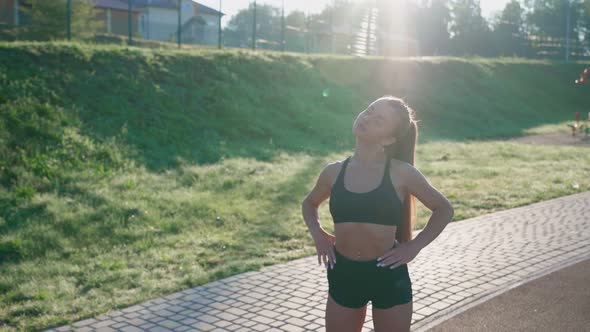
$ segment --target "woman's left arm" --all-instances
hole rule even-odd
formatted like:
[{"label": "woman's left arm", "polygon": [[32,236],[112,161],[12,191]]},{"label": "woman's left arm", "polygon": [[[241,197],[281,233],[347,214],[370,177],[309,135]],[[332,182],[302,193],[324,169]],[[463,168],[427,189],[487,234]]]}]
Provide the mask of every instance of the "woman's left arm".
[{"label": "woman's left arm", "polygon": [[433,212],[427,224],[421,232],[409,242],[416,246],[420,250],[425,247],[438,236],[452,219],[454,212],[454,208],[447,198],[443,194],[430,184],[421,172],[411,164],[406,163],[406,167],[403,167],[404,171],[404,177],[406,180],[406,188],[408,192],[417,198],[428,208]]}]

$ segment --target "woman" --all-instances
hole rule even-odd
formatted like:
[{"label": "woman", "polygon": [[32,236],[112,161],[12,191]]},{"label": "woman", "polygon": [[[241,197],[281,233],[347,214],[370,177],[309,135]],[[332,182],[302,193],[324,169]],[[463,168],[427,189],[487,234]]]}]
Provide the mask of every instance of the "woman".
[{"label": "woman", "polygon": [[[440,234],[453,215],[453,208],[450,202],[424,178],[421,172],[414,167],[415,146],[417,141],[417,122],[414,118],[414,112],[401,98],[385,96],[378,99],[356,117],[352,130],[356,138],[355,152],[344,160],[328,164],[322,171],[314,187],[302,203],[303,217],[314,240],[318,255],[318,263],[325,262],[329,287],[326,311],[326,332],[361,331],[365,320],[366,304],[371,300],[373,321],[376,332],[409,331],[412,313],[412,287],[407,264],[415,258],[420,250]],[[412,240],[412,234],[415,206],[414,196],[433,212],[426,227]],[[335,236],[328,233],[320,226],[317,210],[320,204],[330,196],[330,212],[334,221]]]}]

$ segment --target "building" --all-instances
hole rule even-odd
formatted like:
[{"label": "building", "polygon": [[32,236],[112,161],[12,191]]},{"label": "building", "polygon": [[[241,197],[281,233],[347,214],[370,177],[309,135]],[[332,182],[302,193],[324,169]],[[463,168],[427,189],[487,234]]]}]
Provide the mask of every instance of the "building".
[{"label": "building", "polygon": [[[179,0],[132,0],[131,13],[133,35],[137,37],[150,40],[167,41],[176,41],[179,27]],[[220,18],[225,14],[192,0],[180,0],[180,22],[182,43],[213,45],[218,44]],[[129,0],[91,0],[96,9],[97,19],[104,22],[102,30],[98,32],[127,35],[129,27]],[[21,8],[28,5],[26,0],[0,0],[0,23],[12,26],[27,25],[26,18]],[[61,0],[65,6],[66,0]]]},{"label": "building", "polygon": [[[164,41],[176,41],[179,23],[178,0],[135,0],[134,5],[141,13],[139,17],[139,32],[144,39]],[[218,43],[219,23],[220,18],[224,14],[216,10],[201,4],[192,0],[181,0],[180,16],[181,36],[182,42],[189,43],[212,45]]]},{"label": "building", "polygon": [[[96,9],[96,15],[97,19],[104,22],[102,32],[123,35],[127,35],[129,30],[129,9],[128,2],[124,0],[92,0]],[[132,7],[131,14],[133,36],[138,34],[138,19],[140,12],[138,9]]]},{"label": "building", "polygon": [[22,10],[23,6],[29,6],[22,0],[0,0],[0,24],[5,24],[13,26],[21,25],[26,22],[23,11]]}]

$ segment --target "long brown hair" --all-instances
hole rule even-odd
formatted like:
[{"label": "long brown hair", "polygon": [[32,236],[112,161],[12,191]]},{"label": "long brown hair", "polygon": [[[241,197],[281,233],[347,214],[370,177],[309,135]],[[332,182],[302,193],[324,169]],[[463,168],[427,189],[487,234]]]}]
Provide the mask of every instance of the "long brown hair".
[{"label": "long brown hair", "polygon": [[[404,161],[414,166],[415,164],[415,153],[418,136],[418,127],[416,123],[420,121],[415,119],[415,111],[405,103],[404,99],[387,95],[378,99],[386,99],[388,103],[392,106],[392,109],[400,119],[398,128],[395,128],[393,134],[397,141],[383,148],[388,159],[394,158],[398,160]],[[402,209],[402,223],[397,228],[395,238],[401,243],[409,241],[413,238],[413,232],[416,222],[416,206],[415,197],[408,193],[404,197]]]}]

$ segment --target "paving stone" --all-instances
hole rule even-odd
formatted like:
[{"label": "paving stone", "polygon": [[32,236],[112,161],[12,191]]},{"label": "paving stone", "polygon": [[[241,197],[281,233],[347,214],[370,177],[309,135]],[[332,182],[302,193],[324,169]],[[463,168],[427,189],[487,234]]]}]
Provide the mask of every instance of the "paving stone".
[{"label": "paving stone", "polygon": [[89,318],[91,319],[87,319],[73,323],[72,325],[75,327],[81,327],[93,324],[97,322],[97,320],[93,318]]},{"label": "paving stone", "polygon": [[296,325],[290,324],[285,324],[280,327],[280,330],[290,332],[298,332],[305,331],[305,328]]},{"label": "paving stone", "polygon": [[257,324],[250,327],[252,331],[267,331],[270,327],[270,326],[263,324]]},{"label": "paving stone", "polygon": [[185,325],[190,325],[196,322],[197,322],[197,320],[193,318],[187,318],[179,322],[182,324]]},{"label": "paving stone", "polygon": [[272,327],[278,327],[284,325],[285,323],[281,321],[274,321],[269,324]]},{"label": "paving stone", "polygon": [[88,332],[96,330],[88,326],[84,326],[80,328],[76,328],[76,331],[84,332]]},{"label": "paving stone", "polygon": [[263,324],[269,324],[273,322],[273,320],[269,318],[262,316],[256,316],[258,317],[253,317],[252,320]]},{"label": "paving stone", "polygon": [[[233,316],[239,317],[247,314],[248,312],[239,308],[234,308],[236,307],[225,310],[221,315],[220,313],[219,317],[223,317],[223,315],[235,315]],[[232,319],[236,319],[235,317],[230,316],[227,318]]]},{"label": "paving stone", "polygon": [[202,314],[204,315],[195,316],[195,318],[201,321],[209,323],[212,323],[217,321],[221,319],[218,317],[206,314]]},{"label": "paving stone", "polygon": [[114,329],[121,329],[121,328],[129,325],[128,323],[124,322],[118,322],[120,323],[113,324],[111,327]]},{"label": "paving stone", "polygon": [[289,310],[284,312],[287,314],[293,317],[300,318],[304,317],[309,316],[306,312],[299,310]]},{"label": "paving stone", "polygon": [[215,326],[205,322],[198,322],[191,325],[191,327],[192,327],[198,331],[210,331],[216,328]]},{"label": "paving stone", "polygon": [[148,323],[146,324],[145,324],[139,327],[141,328],[141,329],[145,331],[146,330],[148,330],[156,326],[157,325],[152,323]]},{"label": "paving stone", "polygon": [[243,324],[244,322],[248,322],[249,320],[245,318],[239,318],[235,320],[234,319],[233,323],[238,324]]},{"label": "paving stone", "polygon": [[432,303],[429,307],[433,309],[440,310],[441,310],[450,306],[450,304],[443,301],[439,301]]},{"label": "paving stone", "polygon": [[257,324],[256,322],[252,321],[246,321],[241,324],[242,325],[246,327],[250,327]]},{"label": "paving stone", "polygon": [[291,317],[287,319],[286,322],[292,324],[299,326],[304,326],[308,324],[309,323],[305,320],[293,317]]},{"label": "paving stone", "polygon": [[97,329],[93,330],[96,332],[112,332],[116,331],[116,330],[112,328],[107,326],[108,327],[101,327]]},{"label": "paving stone", "polygon": [[322,325],[317,324],[313,323],[311,324],[310,324],[304,327],[306,328],[306,329],[314,331],[320,330],[322,327]]},{"label": "paving stone", "polygon": [[240,328],[234,331],[239,332],[248,332],[251,330],[249,329],[244,327],[240,327]]},{"label": "paving stone", "polygon": [[220,320],[214,323],[213,324],[218,327],[223,328],[227,326],[233,324],[229,321],[224,320]]},{"label": "paving stone", "polygon": [[428,316],[436,312],[437,312],[437,310],[429,307],[424,307],[417,311],[420,315]]},{"label": "paving stone", "polygon": [[111,325],[112,325],[116,322],[112,320],[101,320],[103,321],[99,321],[93,324],[92,323],[92,328],[98,329],[99,328],[108,326]]},{"label": "paving stone", "polygon": [[166,321],[159,322],[159,326],[160,325],[167,328],[172,329],[173,329],[182,325],[177,322],[172,320],[164,320]]}]

